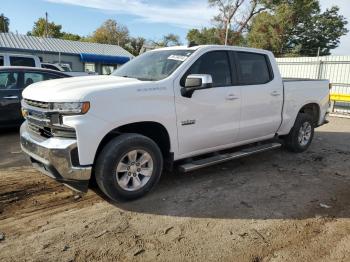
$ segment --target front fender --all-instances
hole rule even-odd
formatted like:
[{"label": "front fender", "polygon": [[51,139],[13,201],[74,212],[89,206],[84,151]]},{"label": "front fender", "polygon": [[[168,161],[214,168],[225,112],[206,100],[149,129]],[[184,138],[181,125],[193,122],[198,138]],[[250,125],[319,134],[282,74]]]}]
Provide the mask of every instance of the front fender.
[{"label": "front fender", "polygon": [[[93,164],[98,147],[103,139],[108,133],[117,128],[125,125],[140,122],[145,122],[149,121],[158,123],[165,127],[169,135],[171,151],[176,155],[178,150],[177,137],[176,117],[173,93],[172,85],[168,83],[157,83],[151,87],[136,88],[132,87],[121,89],[113,89],[97,92],[92,96],[86,98],[85,101],[91,101],[91,109],[86,115],[65,117],[64,121],[66,125],[75,127],[77,134],[79,158],[82,165],[88,165]],[[169,86],[169,88],[164,87]]]}]

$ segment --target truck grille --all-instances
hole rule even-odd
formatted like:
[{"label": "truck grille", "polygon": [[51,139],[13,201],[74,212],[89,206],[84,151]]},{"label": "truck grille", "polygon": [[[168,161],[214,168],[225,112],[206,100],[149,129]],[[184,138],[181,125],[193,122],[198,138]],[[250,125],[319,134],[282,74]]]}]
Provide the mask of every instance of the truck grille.
[{"label": "truck grille", "polygon": [[48,138],[52,137],[53,135],[50,128],[44,127],[39,126],[33,123],[32,123],[30,119],[26,119],[28,120],[28,127],[30,130],[32,132],[40,136],[42,136]]},{"label": "truck grille", "polygon": [[43,119],[41,120],[31,116],[29,112],[29,114],[27,117],[27,121],[29,130],[34,133],[41,136],[46,138],[55,137],[57,137],[76,138],[76,133],[74,129],[63,126],[56,125],[52,125],[49,118]]},{"label": "truck grille", "polygon": [[49,109],[49,103],[47,102],[36,101],[34,100],[24,99],[24,101],[27,105],[38,108],[45,109]]}]

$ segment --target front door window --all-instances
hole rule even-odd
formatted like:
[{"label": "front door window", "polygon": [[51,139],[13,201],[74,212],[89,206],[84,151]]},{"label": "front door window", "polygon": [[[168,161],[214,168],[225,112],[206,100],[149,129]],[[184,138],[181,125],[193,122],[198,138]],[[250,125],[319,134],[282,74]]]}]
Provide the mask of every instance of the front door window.
[{"label": "front door window", "polygon": [[0,73],[0,90],[8,90],[19,89],[18,84],[18,73],[10,72],[2,72],[4,73]]}]

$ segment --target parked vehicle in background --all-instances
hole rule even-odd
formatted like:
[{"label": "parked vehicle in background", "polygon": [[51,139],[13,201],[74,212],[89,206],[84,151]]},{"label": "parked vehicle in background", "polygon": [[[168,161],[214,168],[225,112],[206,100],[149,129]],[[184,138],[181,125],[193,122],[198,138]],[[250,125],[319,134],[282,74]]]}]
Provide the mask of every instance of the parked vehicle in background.
[{"label": "parked vehicle in background", "polygon": [[85,72],[77,71],[73,71],[67,72],[69,71],[64,71],[64,73],[66,73],[68,75],[75,77],[82,76],[86,76],[97,75],[97,73],[93,72]]},{"label": "parked vehicle in background", "polygon": [[24,119],[21,113],[21,105],[22,93],[23,89],[31,84],[42,81],[59,78],[70,77],[69,75],[56,71],[45,69],[30,67],[0,67],[0,127],[18,126],[22,123]]},{"label": "parked vehicle in background", "polygon": [[14,54],[4,53],[0,53],[0,66],[16,66],[35,67],[41,67],[41,63],[39,57],[31,55]]},{"label": "parked vehicle in background", "polygon": [[68,72],[72,72],[73,71],[70,66],[69,64],[65,63],[58,63],[60,64],[56,64],[61,67],[63,71]]},{"label": "parked vehicle in background", "polygon": [[53,70],[63,72],[68,72],[66,71],[70,72],[72,70],[67,70],[67,71],[63,69],[60,65],[56,64],[46,63],[41,63],[42,68],[50,69]]},{"label": "parked vehicle in background", "polygon": [[45,68],[57,71],[64,72],[69,75],[72,76],[83,76],[94,75],[97,73],[88,72],[84,72],[72,71],[69,65],[67,64],[57,64],[45,63],[41,63],[42,68]]},{"label": "parked vehicle in background", "polygon": [[55,70],[63,72],[72,72],[72,70],[69,64],[65,63],[41,63],[42,67],[45,68],[53,70]]},{"label": "parked vehicle in background", "polygon": [[27,118],[21,129],[21,144],[23,151],[29,155],[33,164],[45,173],[79,191],[86,191],[92,172],[101,190],[112,199],[132,199],[143,196],[157,184],[164,168],[171,168],[176,164],[184,173],[221,162],[280,147],[282,143],[292,152],[303,152],[311,145],[315,128],[325,123],[329,100],[329,84],[328,80],[282,79],[273,54],[264,50],[225,46],[197,46],[193,47],[170,47],[147,52],[132,60],[108,76],[96,76],[57,80],[32,85],[24,91],[22,105]]}]

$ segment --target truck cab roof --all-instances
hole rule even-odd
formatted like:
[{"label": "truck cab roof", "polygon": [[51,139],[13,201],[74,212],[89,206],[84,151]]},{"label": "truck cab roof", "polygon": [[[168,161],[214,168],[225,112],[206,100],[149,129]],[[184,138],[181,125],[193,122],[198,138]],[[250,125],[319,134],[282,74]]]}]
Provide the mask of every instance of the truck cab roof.
[{"label": "truck cab roof", "polygon": [[217,49],[224,50],[232,50],[237,51],[252,52],[268,54],[272,54],[270,51],[266,50],[238,46],[220,45],[198,45],[194,46],[190,46],[192,47],[186,46],[175,46],[160,48],[149,51],[150,52],[154,52],[164,50],[199,50],[203,49],[208,50],[212,49],[219,50]]}]

